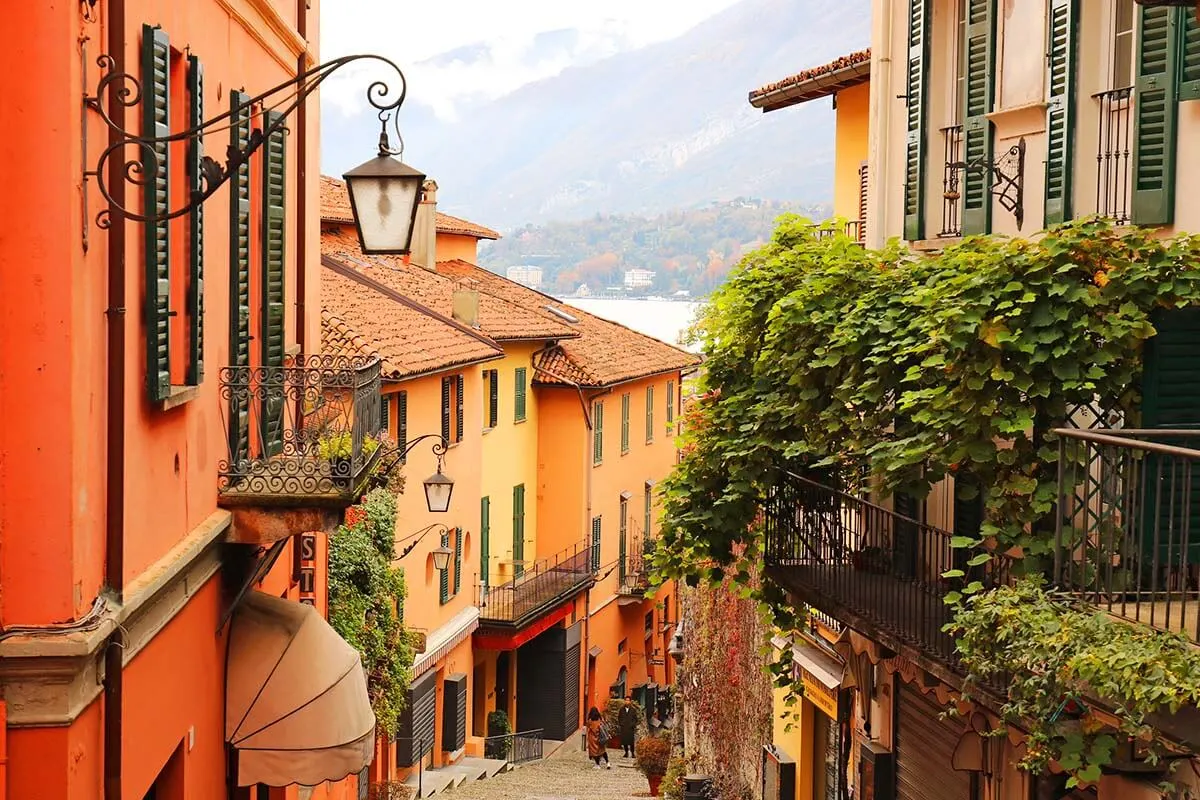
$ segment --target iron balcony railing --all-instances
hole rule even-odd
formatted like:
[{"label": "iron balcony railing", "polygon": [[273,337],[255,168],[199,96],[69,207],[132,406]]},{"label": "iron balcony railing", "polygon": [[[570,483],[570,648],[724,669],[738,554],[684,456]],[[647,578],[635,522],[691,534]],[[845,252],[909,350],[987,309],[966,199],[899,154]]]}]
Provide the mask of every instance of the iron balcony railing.
[{"label": "iron balcony railing", "polygon": [[865,220],[859,219],[846,222],[845,230],[847,237],[859,244],[865,244],[866,229]]},{"label": "iron balcony railing", "polygon": [[[942,629],[951,618],[951,609],[944,601],[948,593],[976,580],[986,589],[1011,581],[1012,560],[999,554],[985,564],[974,567],[966,565],[974,552],[951,546],[952,534],[810,479],[789,473],[771,490],[765,510],[765,557],[768,578],[811,604],[819,604],[827,614],[848,622],[870,626],[904,644],[912,646],[954,668],[960,663],[952,637]],[[966,577],[946,579],[942,574],[955,569],[964,571]]]},{"label": "iron balcony railing", "polygon": [[963,125],[943,127],[940,131],[943,140],[944,160],[943,187],[943,206],[942,223],[939,237],[957,237],[962,235],[961,220],[963,206],[960,181],[961,175],[960,169],[954,165],[961,163],[963,159]]},{"label": "iron balcony railing", "polygon": [[1130,221],[1132,187],[1131,181],[1132,131],[1131,102],[1132,87],[1125,87],[1092,95],[1098,105],[1098,113],[1096,213],[1101,216],[1110,218],[1117,224],[1126,224]]},{"label": "iron balcony railing", "polygon": [[380,361],[330,356],[293,356],[278,367],[222,367],[219,378],[223,422],[228,450],[218,464],[219,489],[223,503],[287,503],[299,500],[328,499],[334,503],[352,499],[378,453],[380,421]]},{"label": "iron balcony railing", "polygon": [[631,524],[624,536],[624,541],[621,546],[623,555],[618,561],[618,594],[634,596],[643,594],[649,588],[649,570],[655,542]]},{"label": "iron balcony railing", "polygon": [[526,568],[522,574],[502,584],[497,585],[477,584],[475,588],[475,603],[480,610],[480,622],[507,625],[520,625],[574,595],[595,581],[590,549],[586,543],[579,543],[554,556],[536,562]]},{"label": "iron balcony railing", "polygon": [[544,728],[527,731],[485,737],[484,742],[484,758],[502,760],[514,765],[540,760],[544,757]]},{"label": "iron balcony railing", "polygon": [[1054,573],[1060,586],[1112,615],[1161,629],[1183,633],[1200,643],[1200,430],[1096,430],[1056,429],[1059,445],[1058,516]]}]

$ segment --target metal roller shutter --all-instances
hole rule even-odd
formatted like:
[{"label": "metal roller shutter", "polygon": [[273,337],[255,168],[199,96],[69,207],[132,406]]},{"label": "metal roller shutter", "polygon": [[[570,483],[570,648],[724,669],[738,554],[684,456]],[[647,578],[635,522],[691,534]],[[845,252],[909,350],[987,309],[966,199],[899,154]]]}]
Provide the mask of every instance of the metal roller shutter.
[{"label": "metal roller shutter", "polygon": [[575,644],[567,650],[564,663],[565,679],[564,710],[564,723],[563,732],[569,735],[580,728],[580,702],[581,680],[580,665],[581,649],[579,644]]},{"label": "metal roller shutter", "polygon": [[407,704],[401,715],[400,723],[396,736],[398,765],[406,767],[415,765],[421,757],[432,750],[435,744],[436,726],[436,671],[430,671],[410,685]]},{"label": "metal roller shutter", "polygon": [[944,710],[934,699],[905,683],[899,683],[897,725],[895,744],[898,800],[972,800],[972,782],[969,774],[954,770],[951,765],[954,750],[961,732],[961,723],[939,718]]},{"label": "metal roller shutter", "polygon": [[455,752],[465,748],[467,711],[467,674],[457,673],[446,678],[444,682],[443,707],[443,738],[442,747],[444,751]]}]

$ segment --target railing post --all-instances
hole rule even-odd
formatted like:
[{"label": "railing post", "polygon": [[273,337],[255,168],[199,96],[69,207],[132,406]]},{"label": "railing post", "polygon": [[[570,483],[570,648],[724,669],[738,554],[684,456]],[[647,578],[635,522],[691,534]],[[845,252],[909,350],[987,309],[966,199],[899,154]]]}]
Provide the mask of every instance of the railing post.
[{"label": "railing post", "polygon": [[1052,585],[1058,586],[1062,580],[1063,524],[1063,519],[1066,509],[1065,468],[1066,439],[1060,436],[1058,443],[1057,479],[1058,487],[1056,506],[1055,544]]}]

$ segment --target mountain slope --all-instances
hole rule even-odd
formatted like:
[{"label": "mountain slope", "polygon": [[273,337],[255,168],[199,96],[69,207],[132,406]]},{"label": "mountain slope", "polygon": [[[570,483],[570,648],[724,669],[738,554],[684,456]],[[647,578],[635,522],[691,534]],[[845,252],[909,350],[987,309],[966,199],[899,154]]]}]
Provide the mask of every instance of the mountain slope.
[{"label": "mountain slope", "polygon": [[[437,179],[443,190],[439,197],[443,209],[501,228],[553,219],[577,219],[601,212],[651,213],[742,196],[818,203],[830,199],[834,116],[822,101],[766,116],[748,106],[748,90],[866,45],[869,38],[868,0],[744,0],[673,40],[613,56],[526,86],[500,99],[466,109],[455,123],[441,122],[419,107],[405,114],[406,159]],[[334,172],[360,161],[371,131],[325,113],[325,166]]]}]

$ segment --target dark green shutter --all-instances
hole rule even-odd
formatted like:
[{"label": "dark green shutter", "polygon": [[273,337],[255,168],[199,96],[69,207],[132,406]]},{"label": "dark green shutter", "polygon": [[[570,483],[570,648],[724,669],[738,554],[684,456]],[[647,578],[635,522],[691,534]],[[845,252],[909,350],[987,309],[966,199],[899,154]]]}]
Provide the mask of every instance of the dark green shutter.
[{"label": "dark green shutter", "polygon": [[523,574],[524,568],[524,557],[525,521],[525,488],[523,484],[513,487],[513,559],[516,563],[514,571],[517,576]]},{"label": "dark green shutter", "polygon": [[[235,461],[249,456],[250,326],[250,181],[249,162],[232,169],[230,180],[230,363],[233,374],[242,378],[245,385],[235,387],[230,396],[230,423],[229,430],[231,455]],[[230,95],[231,108],[230,135],[232,145],[239,150],[247,146],[250,136],[249,95],[233,90]]]},{"label": "dark green shutter", "polygon": [[597,516],[592,519],[591,561],[591,567],[592,571],[598,571],[600,567],[601,549],[601,517]]},{"label": "dark green shutter", "polygon": [[648,386],[646,390],[646,426],[645,439],[647,443],[653,441],[654,399],[654,386]]},{"label": "dark green shutter", "polygon": [[619,583],[624,586],[627,571],[626,565],[628,524],[627,522],[628,514],[628,502],[626,498],[622,497],[620,501],[619,536],[619,559],[618,563]]},{"label": "dark green shutter", "polygon": [[[144,193],[144,214],[150,217],[170,213],[170,168],[168,143],[161,141],[170,135],[170,46],[167,34],[160,29],[144,24],[142,37],[143,115],[143,134],[161,140],[149,150],[139,154],[146,158],[146,169],[154,173],[147,176]],[[145,298],[144,314],[146,326],[147,388],[152,401],[160,401],[169,397],[171,386],[170,363],[170,222],[164,220],[144,224]]]},{"label": "dark green shutter", "polygon": [[[449,599],[449,573],[450,565],[447,563],[447,569],[439,571],[439,600],[441,604],[446,604]],[[441,533],[440,542],[440,546],[444,548],[449,548],[449,532]]]},{"label": "dark green shutter", "polygon": [[652,513],[653,501],[652,486],[647,482],[644,492],[644,522],[643,541],[648,542],[651,537],[652,529]]},{"label": "dark green shutter", "polygon": [[522,421],[526,419],[527,371],[523,366],[515,369],[515,420]]},{"label": "dark green shutter", "polygon": [[402,464],[406,463],[406,456],[404,452],[407,439],[407,391],[401,391],[396,394],[397,404],[396,414],[397,422],[396,426],[397,428],[396,441],[401,453],[400,462]]},{"label": "dark green shutter", "polygon": [[454,566],[455,571],[453,584],[454,588],[454,594],[457,595],[461,588],[462,557],[463,541],[463,531],[461,527],[455,527],[455,543]]},{"label": "dark green shutter", "polygon": [[621,402],[621,433],[620,444],[621,452],[625,453],[629,451],[630,404],[631,399],[630,394],[627,393],[622,395]]},{"label": "dark green shutter", "polygon": [[1139,6],[1138,49],[1136,59],[1132,218],[1133,223],[1150,225],[1169,224],[1173,221],[1174,201],[1176,129],[1177,125],[1175,93],[1179,43],[1177,16],[1174,9],[1162,7]]},{"label": "dark green shutter", "polygon": [[[993,78],[994,16],[992,12],[994,0],[965,0],[966,20],[963,143],[964,160],[969,163],[991,164],[993,160],[993,126],[986,116],[992,109],[994,82]],[[964,235],[990,232],[992,172],[988,171],[968,170],[962,174],[963,211],[962,216],[962,231]]]},{"label": "dark green shutter", "polygon": [[603,413],[604,407],[602,402],[595,402],[593,406],[593,458],[594,464],[598,464],[602,463],[603,457]]},{"label": "dark green shutter", "polygon": [[464,376],[458,375],[455,380],[455,433],[456,441],[462,441],[464,430]]},{"label": "dark green shutter", "polygon": [[450,442],[451,428],[451,385],[452,377],[442,378],[441,393],[441,436],[446,442]]},{"label": "dark green shutter", "polygon": [[1045,224],[1049,226],[1066,221],[1072,217],[1071,196],[1076,85],[1077,81],[1076,53],[1077,49],[1077,0],[1051,0],[1048,54],[1048,75],[1049,93],[1047,113],[1047,151],[1045,189]]},{"label": "dark green shutter", "polygon": [[488,582],[490,571],[490,497],[482,497],[481,502],[480,539],[480,584],[486,586]]},{"label": "dark green shutter", "polygon": [[926,114],[927,76],[929,48],[927,35],[930,14],[929,0],[910,0],[906,100],[907,109],[904,207],[904,239],[911,241],[924,239],[925,163],[927,127]]},{"label": "dark green shutter", "polygon": [[381,397],[380,433],[390,434],[390,423],[392,399],[391,395],[385,395]]},{"label": "dark green shutter", "polygon": [[[262,268],[261,307],[261,365],[272,373],[269,385],[279,389],[264,393],[262,415],[263,440],[266,453],[273,456],[283,450],[283,421],[284,403],[282,375],[278,371],[283,367],[285,352],[284,311],[285,305],[285,253],[286,153],[284,132],[281,128],[266,137],[263,147]],[[282,113],[266,112],[266,127],[282,124]]]},{"label": "dark green shutter", "polygon": [[495,427],[498,423],[498,418],[499,370],[491,370],[489,378],[489,427]]},{"label": "dark green shutter", "polygon": [[1180,58],[1181,66],[1181,76],[1177,96],[1180,101],[1200,100],[1200,21],[1193,12],[1186,9],[1178,9],[1181,16],[1180,23],[1182,30]]},{"label": "dark green shutter", "polygon": [[[189,324],[189,357],[186,381],[188,385],[199,385],[203,380],[204,372],[203,359],[204,290],[203,281],[204,255],[203,216],[204,212],[202,204],[193,209],[189,216],[189,280],[187,292],[187,316]],[[203,104],[203,69],[197,56],[189,55],[188,62],[189,123],[194,129],[204,121]],[[197,135],[188,145],[188,175],[191,193],[195,195],[203,190],[201,167],[204,153],[202,135]]]},{"label": "dark green shutter", "polygon": [[675,402],[674,395],[674,390],[675,386],[674,381],[668,381],[666,392],[666,421],[668,425],[674,422],[674,406]]}]

